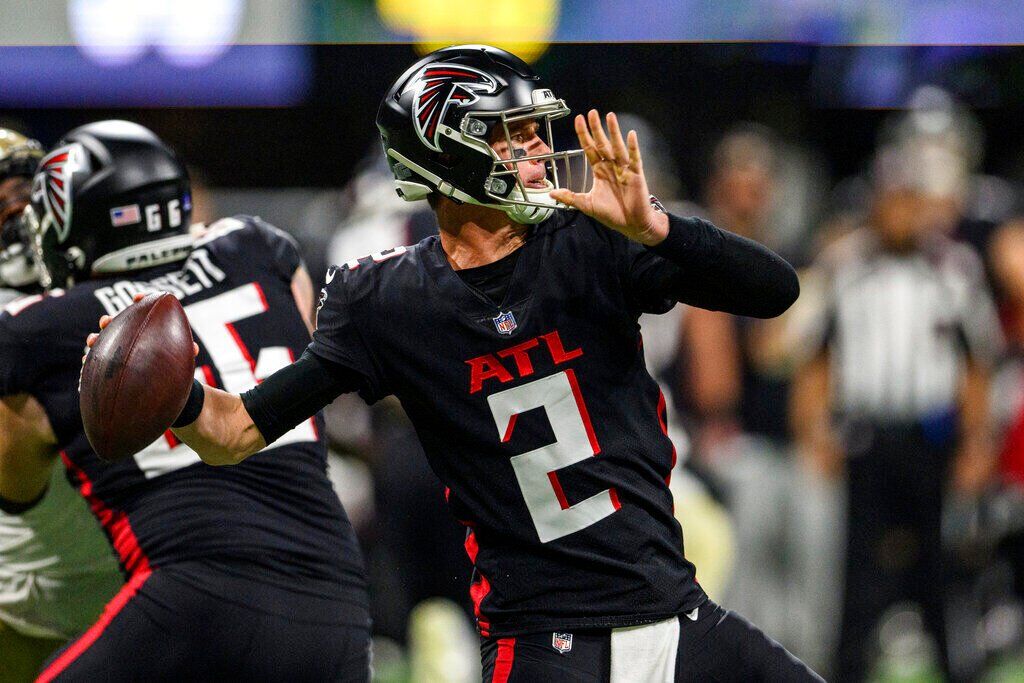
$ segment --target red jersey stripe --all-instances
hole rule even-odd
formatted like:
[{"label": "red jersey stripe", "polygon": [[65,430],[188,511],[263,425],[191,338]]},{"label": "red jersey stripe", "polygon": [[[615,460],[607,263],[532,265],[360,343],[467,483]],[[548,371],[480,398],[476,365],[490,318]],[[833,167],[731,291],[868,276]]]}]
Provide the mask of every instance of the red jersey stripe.
[{"label": "red jersey stripe", "polygon": [[127,516],[123,511],[110,508],[93,493],[93,484],[84,471],[68,458],[65,452],[61,452],[62,461],[79,482],[79,492],[86,500],[95,516],[107,534],[126,572],[130,575],[150,571],[151,567],[148,559],[139,544]]},{"label": "red jersey stripe", "polygon": [[[664,394],[659,388],[659,399],[657,409],[657,415],[662,432],[669,437],[667,419],[667,408],[666,399]],[[671,462],[668,474],[665,477],[666,486],[670,484],[672,471],[676,465],[677,461],[677,452],[673,442],[670,441],[672,449],[671,454]]]},{"label": "red jersey stripe", "polygon": [[[476,567],[475,569],[475,579],[470,587],[470,594],[477,623],[481,635],[486,636],[490,627],[489,622],[482,616],[481,603],[491,591],[491,586],[488,579]],[[474,532],[471,528],[466,532],[465,547],[468,557],[475,566],[479,548]]]}]

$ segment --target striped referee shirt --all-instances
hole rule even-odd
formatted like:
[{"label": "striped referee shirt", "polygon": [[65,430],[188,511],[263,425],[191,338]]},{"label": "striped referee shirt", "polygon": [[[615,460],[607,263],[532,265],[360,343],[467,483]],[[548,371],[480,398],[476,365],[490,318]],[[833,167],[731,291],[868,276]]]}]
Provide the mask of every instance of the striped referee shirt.
[{"label": "striped referee shirt", "polygon": [[863,227],[840,242],[821,260],[827,283],[825,301],[816,327],[818,338],[813,348],[826,348],[830,355],[834,407],[843,415],[867,418],[877,422],[901,422],[922,419],[956,408],[964,363],[968,358],[990,367],[1001,353],[1002,341],[998,320],[987,288],[981,261],[969,246],[938,236],[911,253],[899,254],[884,250],[872,230]]}]

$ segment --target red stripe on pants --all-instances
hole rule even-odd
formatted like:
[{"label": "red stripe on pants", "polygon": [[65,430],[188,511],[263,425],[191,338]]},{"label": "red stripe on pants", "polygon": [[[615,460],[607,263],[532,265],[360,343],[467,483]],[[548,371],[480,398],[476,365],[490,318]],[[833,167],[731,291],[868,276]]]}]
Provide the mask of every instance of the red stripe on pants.
[{"label": "red stripe on pants", "polygon": [[95,643],[114,619],[134,596],[151,575],[152,571],[143,571],[135,574],[122,588],[106,606],[98,621],[91,626],[79,639],[75,641],[39,675],[35,683],[48,683],[59,675],[91,646]]},{"label": "red stripe on pants", "polygon": [[492,683],[507,683],[511,673],[514,657],[515,638],[503,638],[498,640],[498,649],[496,657]]}]

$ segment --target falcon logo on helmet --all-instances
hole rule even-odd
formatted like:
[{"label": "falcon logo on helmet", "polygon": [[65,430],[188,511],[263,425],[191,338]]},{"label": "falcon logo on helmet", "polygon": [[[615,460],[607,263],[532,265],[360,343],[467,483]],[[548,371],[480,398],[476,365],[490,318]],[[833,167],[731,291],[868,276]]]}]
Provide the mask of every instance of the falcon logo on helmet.
[{"label": "falcon logo on helmet", "polygon": [[84,158],[82,147],[78,143],[54,150],[41,161],[35,180],[36,186],[32,189],[36,199],[44,205],[46,215],[56,230],[58,244],[64,242],[68,236],[72,214],[72,179],[74,172],[80,168]]},{"label": "falcon logo on helmet", "polygon": [[427,147],[437,152],[441,152],[439,141],[442,120],[453,102],[462,107],[475,103],[479,98],[478,93],[493,94],[497,91],[497,82],[492,76],[476,69],[456,64],[434,63],[423,68],[409,83],[406,90],[413,90],[414,98],[412,111],[415,129],[419,137]]}]

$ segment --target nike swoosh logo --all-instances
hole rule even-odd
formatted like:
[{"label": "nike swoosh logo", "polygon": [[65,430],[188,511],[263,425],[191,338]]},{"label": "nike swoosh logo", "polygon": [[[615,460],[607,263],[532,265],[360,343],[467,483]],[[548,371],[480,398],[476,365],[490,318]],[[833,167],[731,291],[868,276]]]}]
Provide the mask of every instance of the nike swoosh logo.
[{"label": "nike swoosh logo", "polygon": [[697,621],[699,612],[699,607],[694,609],[690,612],[685,614],[689,619],[693,621]]}]

